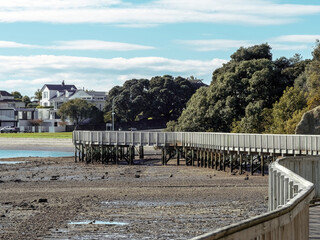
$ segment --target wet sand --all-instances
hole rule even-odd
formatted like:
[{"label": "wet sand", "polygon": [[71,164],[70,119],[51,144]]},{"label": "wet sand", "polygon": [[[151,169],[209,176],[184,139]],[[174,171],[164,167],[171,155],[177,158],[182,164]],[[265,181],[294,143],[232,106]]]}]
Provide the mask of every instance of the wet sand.
[{"label": "wet sand", "polygon": [[25,161],[24,163],[13,165],[0,165],[0,239],[187,239],[215,229],[262,213],[267,211],[267,177],[251,176],[245,181],[245,175],[232,175],[228,173],[194,167],[176,166],[170,162],[168,166],[160,166],[159,156],[149,155],[143,165],[110,165],[75,163],[73,158],[36,158],[8,159],[12,161]]}]

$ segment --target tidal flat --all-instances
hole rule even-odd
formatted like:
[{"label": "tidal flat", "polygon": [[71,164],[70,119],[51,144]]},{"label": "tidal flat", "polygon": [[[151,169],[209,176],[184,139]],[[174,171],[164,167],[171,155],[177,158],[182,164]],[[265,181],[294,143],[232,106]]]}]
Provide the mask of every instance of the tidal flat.
[{"label": "tidal flat", "polygon": [[134,166],[75,163],[73,157],[43,158],[22,158],[2,159],[6,161],[23,161],[18,164],[0,164],[0,239],[188,239],[226,225],[258,215],[267,211],[267,195],[268,177],[256,176],[237,175],[205,168],[178,166],[172,161],[166,166],[160,165],[160,157],[155,155],[149,155],[144,162]]}]

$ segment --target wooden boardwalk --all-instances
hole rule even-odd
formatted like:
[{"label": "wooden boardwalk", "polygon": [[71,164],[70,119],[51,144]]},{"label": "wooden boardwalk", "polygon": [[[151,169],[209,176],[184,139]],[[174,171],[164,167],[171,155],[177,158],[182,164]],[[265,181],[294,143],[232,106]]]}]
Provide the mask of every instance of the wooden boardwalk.
[{"label": "wooden boardwalk", "polygon": [[312,207],[310,207],[309,211],[309,222],[310,220],[309,227],[309,239],[312,240],[320,240],[320,205]]}]

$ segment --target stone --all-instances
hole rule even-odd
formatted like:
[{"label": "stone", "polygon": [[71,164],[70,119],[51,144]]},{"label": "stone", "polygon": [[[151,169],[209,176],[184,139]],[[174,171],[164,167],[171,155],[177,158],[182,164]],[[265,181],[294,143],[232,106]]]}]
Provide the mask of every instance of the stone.
[{"label": "stone", "polygon": [[317,107],[307,112],[303,115],[301,120],[297,126],[295,132],[297,134],[320,134],[320,106]]}]

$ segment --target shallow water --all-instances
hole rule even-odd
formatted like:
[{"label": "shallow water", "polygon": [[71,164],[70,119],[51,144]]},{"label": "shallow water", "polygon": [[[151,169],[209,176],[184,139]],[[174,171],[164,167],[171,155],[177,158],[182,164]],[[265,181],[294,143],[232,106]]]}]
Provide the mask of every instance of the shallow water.
[{"label": "shallow water", "polygon": [[15,164],[24,163],[24,161],[1,161],[0,159],[0,165],[7,164],[5,165]]},{"label": "shallow water", "polygon": [[48,151],[40,151],[22,150],[0,150],[0,159],[3,158],[7,158],[26,157],[58,157],[73,156],[74,153],[72,152],[66,152]]},{"label": "shallow water", "polygon": [[121,222],[117,222],[101,221],[92,221],[86,220],[86,221],[70,222],[67,224],[74,225],[82,225],[87,224],[104,225],[119,225],[121,226],[128,225],[128,223]]}]

